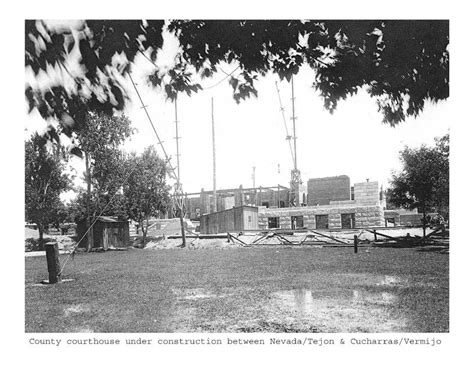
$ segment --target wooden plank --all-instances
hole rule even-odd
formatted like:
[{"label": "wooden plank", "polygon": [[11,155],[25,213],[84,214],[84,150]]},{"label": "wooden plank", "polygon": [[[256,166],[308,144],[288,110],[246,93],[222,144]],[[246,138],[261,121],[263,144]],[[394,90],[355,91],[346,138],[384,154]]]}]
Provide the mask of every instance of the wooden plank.
[{"label": "wooden plank", "polygon": [[[225,234],[201,234],[197,236],[196,235],[192,236],[190,235],[186,235],[186,237],[193,238],[210,239],[217,238],[227,238],[227,235]],[[183,237],[180,235],[170,235],[166,237],[170,239],[180,239]]]},{"label": "wooden plank", "polygon": [[417,244],[421,242],[424,238],[427,239],[429,238],[433,235],[439,232],[440,231],[442,231],[442,227],[438,227],[438,228],[428,234],[423,238],[424,237],[418,237],[415,241],[414,239],[414,244]]},{"label": "wooden plank", "polygon": [[367,229],[365,230],[374,234],[380,235],[380,236],[395,240],[397,240],[397,238],[395,237],[380,233],[380,231],[378,232],[374,231],[376,230]]},{"label": "wooden plank", "polygon": [[191,231],[187,229],[185,229],[186,232],[196,237],[199,237],[199,235],[194,232]]},{"label": "wooden plank", "polygon": [[271,235],[272,234],[268,233],[266,234],[265,234],[258,238],[254,241],[251,243],[254,244],[264,239],[265,239]]},{"label": "wooden plank", "polygon": [[285,241],[286,243],[294,245],[292,244],[296,244],[292,242],[287,239],[279,234],[275,234],[277,237],[278,238]]},{"label": "wooden plank", "polygon": [[244,246],[250,246],[236,237],[229,233],[228,235],[230,236],[233,241],[235,239],[236,240]]},{"label": "wooden plank", "polygon": [[326,235],[321,233],[314,230],[312,230],[310,231],[318,235],[325,237],[329,239],[331,239],[339,243],[343,243],[343,244],[347,245],[348,243],[331,236]]}]

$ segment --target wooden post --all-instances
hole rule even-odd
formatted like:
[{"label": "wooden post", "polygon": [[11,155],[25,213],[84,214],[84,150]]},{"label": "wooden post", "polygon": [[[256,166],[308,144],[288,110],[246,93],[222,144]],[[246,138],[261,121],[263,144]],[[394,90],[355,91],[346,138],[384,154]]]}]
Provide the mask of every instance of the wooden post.
[{"label": "wooden post", "polygon": [[354,235],[354,253],[357,253],[358,251],[358,236],[356,235]]},{"label": "wooden post", "polygon": [[211,110],[212,132],[212,142],[213,164],[213,199],[212,212],[217,212],[217,203],[216,182],[216,155],[215,134],[214,113],[213,102],[213,98],[211,98]]},{"label": "wooden post", "polygon": [[374,240],[377,241],[377,234],[375,228],[373,232],[374,234]]},{"label": "wooden post", "polygon": [[49,284],[54,284],[58,282],[59,275],[60,269],[59,254],[58,243],[47,243],[45,246],[46,253],[47,265],[49,276]]}]

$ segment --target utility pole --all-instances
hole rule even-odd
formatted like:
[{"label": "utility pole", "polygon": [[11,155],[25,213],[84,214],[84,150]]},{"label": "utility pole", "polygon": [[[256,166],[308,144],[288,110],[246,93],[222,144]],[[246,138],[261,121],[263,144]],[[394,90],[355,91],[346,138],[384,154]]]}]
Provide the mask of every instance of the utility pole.
[{"label": "utility pole", "polygon": [[182,238],[182,247],[186,247],[186,238],[184,225],[183,210],[184,203],[182,187],[180,177],[180,163],[179,144],[178,125],[177,102],[177,97],[176,95],[175,104],[175,131],[176,147],[177,167],[176,186],[175,197],[178,208],[180,223],[181,232]]},{"label": "utility pole", "polygon": [[252,168],[252,178],[254,195],[253,202],[256,206],[257,204],[257,199],[256,182],[256,168],[254,165]]},{"label": "utility pole", "polygon": [[[169,174],[177,180],[174,198],[177,204],[180,217],[181,228],[182,236],[182,247],[186,247],[186,240],[184,226],[183,214],[182,193],[182,188],[180,180],[175,170],[171,164],[171,159],[168,155],[161,140],[150,116],[148,112],[147,107],[144,103],[142,98],[134,81],[130,73],[131,72],[127,72],[131,81],[133,87],[139,99],[141,106],[145,113],[155,135],[161,148],[165,158],[165,162],[170,166]],[[177,100],[175,102],[175,119],[177,122]]]},{"label": "utility pole", "polygon": [[217,212],[217,204],[216,183],[216,157],[215,138],[215,134],[214,115],[213,98],[211,98],[211,109],[212,131],[212,135],[213,157],[213,204],[212,206],[213,212]]},{"label": "utility pole", "polygon": [[178,127],[177,108],[177,99],[176,97],[174,105],[175,107],[175,130],[176,148],[177,168],[177,178],[179,184],[180,182],[180,161],[179,144],[179,140],[180,138],[178,134]]},{"label": "utility pole", "polygon": [[253,188],[255,191],[256,185],[256,168],[254,165],[252,168],[253,173],[252,171],[252,176]]}]

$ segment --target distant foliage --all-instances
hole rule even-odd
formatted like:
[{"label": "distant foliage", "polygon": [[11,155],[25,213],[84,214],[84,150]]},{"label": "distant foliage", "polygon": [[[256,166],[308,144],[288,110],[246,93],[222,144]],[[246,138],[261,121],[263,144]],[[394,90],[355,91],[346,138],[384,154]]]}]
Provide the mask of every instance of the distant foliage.
[{"label": "distant foliage", "polygon": [[129,169],[134,172],[128,178],[124,187],[124,194],[127,216],[138,223],[141,227],[144,241],[146,236],[148,227],[148,220],[152,217],[156,217],[166,212],[170,204],[170,196],[169,192],[170,188],[166,183],[167,168],[165,161],[160,158],[156,150],[151,145],[140,155],[133,154],[129,156],[127,165]]},{"label": "distant foliage", "polygon": [[[123,199],[121,195],[127,172],[126,155],[121,149],[124,141],[132,135],[133,131],[130,120],[125,115],[111,116],[104,113],[89,112],[78,130],[74,135],[72,140],[77,146],[78,154],[82,156],[86,165],[86,169],[84,177],[86,184],[90,184],[91,195],[90,200],[90,215],[95,216],[101,212],[105,215],[125,215]],[[84,218],[87,214],[86,209],[88,205],[87,191],[80,191],[75,201],[74,208],[76,219]]]},{"label": "distant foliage", "polygon": [[437,211],[447,217],[449,213],[449,135],[446,135],[441,138],[437,139],[435,147],[429,147],[424,145],[419,148],[412,149],[407,147],[399,154],[402,162],[402,171],[398,173],[394,173],[390,182],[391,186],[386,193],[389,201],[396,206],[412,209],[417,208],[424,212]]},{"label": "distant foliage", "polygon": [[[167,69],[156,68],[148,78],[149,85],[163,89],[169,99],[174,100],[179,93],[191,94],[202,89],[200,79],[210,78],[224,63],[236,66],[235,72],[227,78],[237,102],[258,94],[255,84],[258,78],[271,72],[288,81],[306,62],[314,71],[314,89],[322,96],[326,108],[332,112],[340,101],[365,88],[376,101],[385,123],[396,125],[409,116],[418,116],[427,101],[437,102],[449,97],[449,21],[403,20],[338,21],[316,20],[307,21],[287,20],[185,20],[159,21],[89,20],[76,22],[74,27],[53,27],[42,21],[27,20],[25,24],[25,66],[38,76],[47,74],[50,85],[42,88],[27,84],[25,92],[30,112],[36,108],[44,119],[52,117],[60,121],[64,127],[60,132],[71,135],[88,111],[100,111],[110,115],[115,111],[124,109],[128,97],[125,78],[139,52],[153,63],[163,45],[163,31],[171,32],[178,38],[180,46],[174,67]],[[73,69],[68,65],[71,58],[78,66]],[[52,70],[62,75],[57,83]],[[50,138],[56,138],[55,130],[50,130]]]},{"label": "distant foliage", "polygon": [[33,222],[37,224],[40,236],[40,245],[42,244],[43,238],[43,234],[48,225],[57,219],[58,212],[63,206],[60,200],[60,194],[66,191],[70,188],[71,182],[69,177],[64,171],[64,152],[56,145],[49,145],[46,138],[35,133],[25,144],[25,217],[26,221]]}]

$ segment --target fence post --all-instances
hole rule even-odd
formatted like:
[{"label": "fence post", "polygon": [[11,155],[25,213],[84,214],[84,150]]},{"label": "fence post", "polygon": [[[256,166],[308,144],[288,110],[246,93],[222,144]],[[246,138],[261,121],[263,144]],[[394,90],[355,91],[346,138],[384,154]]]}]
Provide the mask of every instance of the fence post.
[{"label": "fence post", "polygon": [[377,234],[375,228],[374,231],[374,240],[377,241]]},{"label": "fence post", "polygon": [[59,274],[60,270],[59,253],[58,244],[50,242],[45,245],[47,265],[49,276],[49,284],[54,284],[58,282]]},{"label": "fence post", "polygon": [[354,253],[357,253],[358,251],[358,236],[356,235],[354,235]]}]

